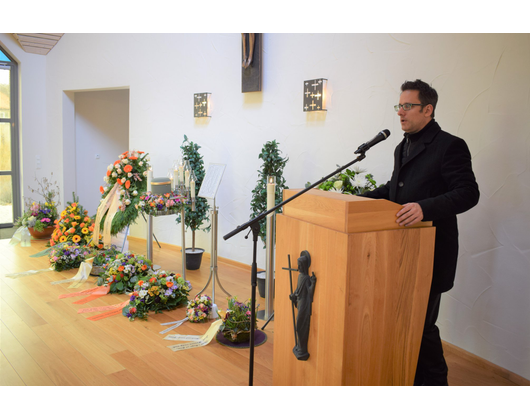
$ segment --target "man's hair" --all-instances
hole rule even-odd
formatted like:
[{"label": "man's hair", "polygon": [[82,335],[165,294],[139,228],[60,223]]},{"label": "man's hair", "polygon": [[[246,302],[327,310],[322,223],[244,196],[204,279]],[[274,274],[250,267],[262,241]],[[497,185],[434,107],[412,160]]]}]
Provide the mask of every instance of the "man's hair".
[{"label": "man's hair", "polygon": [[419,100],[423,106],[430,104],[433,106],[432,118],[434,118],[434,112],[438,99],[438,95],[435,89],[428,84],[419,79],[414,80],[416,81],[406,81],[402,84],[401,89],[402,92],[409,90],[415,90],[419,92]]}]

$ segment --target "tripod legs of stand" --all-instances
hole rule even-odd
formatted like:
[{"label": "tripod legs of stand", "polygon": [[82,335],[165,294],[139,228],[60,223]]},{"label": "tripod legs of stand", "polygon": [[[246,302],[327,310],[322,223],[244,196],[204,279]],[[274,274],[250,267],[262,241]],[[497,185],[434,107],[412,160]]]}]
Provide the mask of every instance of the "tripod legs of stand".
[{"label": "tripod legs of stand", "polygon": [[268,324],[274,317],[274,312],[273,312],[266,322],[261,329],[264,330],[265,328]]},{"label": "tripod legs of stand", "polygon": [[215,304],[215,293],[216,279],[218,285],[225,294],[230,297],[232,295],[226,291],[223,287],[219,279],[218,273],[217,258],[217,238],[218,216],[218,211],[215,205],[215,200],[214,202],[214,206],[211,212],[211,216],[212,225],[211,229],[212,235],[212,249],[211,254],[210,275],[208,280],[206,284],[202,290],[197,294],[199,295],[203,293],[207,288],[212,281],[212,300]]}]

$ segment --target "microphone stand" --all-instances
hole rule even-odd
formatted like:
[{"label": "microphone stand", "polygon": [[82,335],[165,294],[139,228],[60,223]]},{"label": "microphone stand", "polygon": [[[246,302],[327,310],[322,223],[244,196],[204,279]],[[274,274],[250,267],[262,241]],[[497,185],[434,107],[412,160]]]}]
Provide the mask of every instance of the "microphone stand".
[{"label": "microphone stand", "polygon": [[246,223],[238,227],[222,237],[226,240],[246,229],[250,228],[253,234],[253,259],[251,269],[251,324],[252,326],[250,334],[249,387],[253,385],[254,353],[254,330],[255,308],[255,302],[257,282],[257,243],[260,229],[259,222],[269,214],[277,210],[306,192],[330,178],[350,166],[362,160],[366,157],[365,153],[372,146],[365,143],[359,147],[355,153],[361,154],[357,158],[317,181],[294,195],[268,210],[262,213]]}]

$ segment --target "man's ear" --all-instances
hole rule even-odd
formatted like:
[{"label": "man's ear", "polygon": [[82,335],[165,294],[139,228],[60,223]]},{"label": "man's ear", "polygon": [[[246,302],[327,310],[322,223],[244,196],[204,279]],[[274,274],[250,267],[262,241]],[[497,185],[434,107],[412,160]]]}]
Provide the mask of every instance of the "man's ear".
[{"label": "man's ear", "polygon": [[433,108],[432,104],[426,104],[424,108],[424,112],[427,117],[432,117],[433,112]]}]

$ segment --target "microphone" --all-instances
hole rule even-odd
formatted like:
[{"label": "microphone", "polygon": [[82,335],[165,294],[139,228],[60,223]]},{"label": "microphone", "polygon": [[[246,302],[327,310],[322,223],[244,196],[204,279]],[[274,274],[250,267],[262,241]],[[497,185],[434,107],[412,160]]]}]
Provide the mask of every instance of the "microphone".
[{"label": "microphone", "polygon": [[367,151],[372,147],[389,137],[390,133],[389,129],[385,129],[380,132],[371,140],[365,143],[358,147],[358,149],[353,153],[358,154],[364,153]]}]

